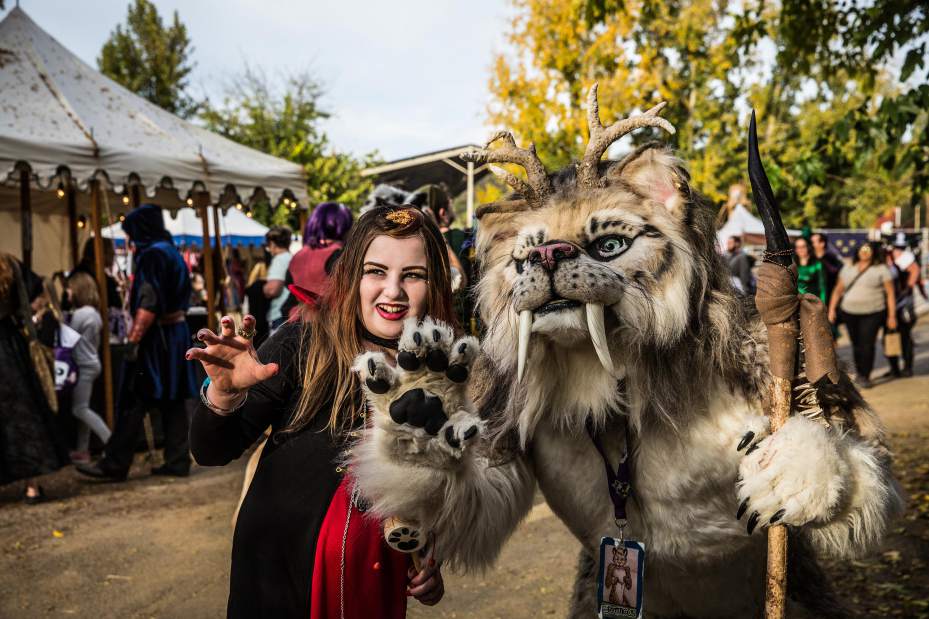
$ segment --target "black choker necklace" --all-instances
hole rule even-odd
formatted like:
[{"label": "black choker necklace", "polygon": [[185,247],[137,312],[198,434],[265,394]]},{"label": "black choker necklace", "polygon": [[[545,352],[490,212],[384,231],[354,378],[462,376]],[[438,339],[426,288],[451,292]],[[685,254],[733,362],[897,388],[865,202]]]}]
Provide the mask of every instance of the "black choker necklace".
[{"label": "black choker necklace", "polygon": [[399,338],[389,339],[376,336],[364,327],[362,327],[362,335],[365,340],[382,347],[394,350],[398,350],[398,344]]}]

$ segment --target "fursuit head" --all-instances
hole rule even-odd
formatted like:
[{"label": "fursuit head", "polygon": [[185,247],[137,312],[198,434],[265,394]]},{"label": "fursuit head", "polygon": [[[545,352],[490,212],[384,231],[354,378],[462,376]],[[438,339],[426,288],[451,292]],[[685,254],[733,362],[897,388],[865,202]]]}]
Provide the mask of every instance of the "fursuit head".
[{"label": "fursuit head", "polygon": [[604,463],[590,436],[597,433],[612,467],[627,453],[633,478],[624,536],[646,544],[645,610],[648,617],[759,617],[764,606],[765,528],[776,521],[789,526],[788,616],[840,616],[841,610],[816,564],[819,557],[855,557],[874,550],[903,503],[880,423],[844,374],[838,384],[810,385],[801,371],[794,385],[794,414],[782,428],[772,433],[766,416],[770,378],[766,331],[751,300],[737,297],[715,245],[715,210],[691,186],[683,163],[667,148],[652,143],[617,161],[600,161],[610,144],[631,130],[648,126],[674,131],[656,108],[605,127],[600,122],[595,85],[588,101],[589,144],[581,162],[550,175],[530,148],[518,148],[512,135],[503,131],[470,158],[479,163],[515,163],[526,169],[526,179],[498,170],[516,190],[508,200],[481,208],[477,250],[482,270],[477,301],[487,333],[480,344],[473,338],[454,339],[451,328],[428,319],[406,323],[395,365],[381,353],[364,353],[356,362],[374,419],[349,460],[360,493],[378,514],[416,522],[435,536],[435,556],[453,569],[487,569],[531,506],[536,487],[582,545],[571,607],[571,617],[596,617],[596,562],[601,536],[618,536]]}]

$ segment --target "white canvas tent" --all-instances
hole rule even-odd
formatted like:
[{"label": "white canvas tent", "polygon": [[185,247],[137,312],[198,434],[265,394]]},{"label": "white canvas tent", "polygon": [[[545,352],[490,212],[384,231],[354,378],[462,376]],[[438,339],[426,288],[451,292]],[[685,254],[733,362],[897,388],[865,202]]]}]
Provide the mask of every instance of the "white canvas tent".
[{"label": "white canvas tent", "polygon": [[746,236],[756,239],[760,236],[762,245],[764,242],[764,229],[763,222],[758,218],[753,215],[741,204],[736,204],[732,209],[726,222],[717,232],[717,238],[721,247],[725,249],[727,240],[733,236],[738,236],[743,237],[743,242],[747,242]]},{"label": "white canvas tent", "polygon": [[[206,222],[209,203],[225,207],[262,198],[274,204],[307,205],[306,180],[301,166],[249,149],[176,117],[132,93],[87,65],[42,29],[16,5],[0,23],[0,250],[22,257],[24,264],[43,275],[73,267],[81,241],[78,223],[90,213],[90,224],[82,230],[95,232],[96,275],[99,287],[105,289],[102,226],[116,222],[118,214],[147,201],[175,211],[186,204],[198,208],[201,218],[209,325],[215,326],[215,297],[211,240]],[[107,419],[113,425],[112,373],[109,346],[102,346]],[[106,295],[101,295],[100,314],[107,325]]]},{"label": "white canvas tent", "polygon": [[[766,245],[764,228],[762,220],[751,213],[741,204],[736,204],[731,210],[727,221],[717,232],[717,239],[721,248],[725,250],[727,240],[734,235],[742,237],[743,245],[758,245],[762,246]],[[788,235],[792,237],[800,236],[800,231],[795,229],[787,229]]]},{"label": "white canvas tent", "polygon": [[[242,245],[253,246],[261,245],[269,228],[258,222],[236,209],[230,209],[224,214],[218,214],[220,233],[223,245],[238,246]],[[196,211],[191,208],[183,208],[172,214],[166,211],[163,214],[166,229],[172,236],[176,244],[202,244],[202,223]],[[102,235],[113,240],[118,248],[124,244],[125,236],[120,223],[115,223],[103,229]],[[210,216],[209,220],[210,236],[216,238],[215,221]]]},{"label": "white canvas tent", "polygon": [[[109,192],[110,215],[116,215],[137,201],[153,202],[172,210],[186,205],[188,198],[209,195],[208,201],[227,207],[264,197],[274,204],[286,199],[307,205],[304,173],[301,166],[247,148],[170,114],[110,80],[75,56],[28,17],[22,9],[14,6],[0,24],[0,225],[4,229],[0,249],[18,255],[23,253],[19,235],[10,232],[21,227],[19,185],[24,169],[31,184],[31,210],[38,216],[33,226],[36,241],[34,270],[46,274],[69,266],[67,235],[67,200],[57,195],[59,183],[65,190],[76,189],[75,206],[77,215],[90,212],[89,185],[96,180]],[[54,215],[63,216],[63,221],[51,221]],[[123,195],[133,199],[123,204]]]}]

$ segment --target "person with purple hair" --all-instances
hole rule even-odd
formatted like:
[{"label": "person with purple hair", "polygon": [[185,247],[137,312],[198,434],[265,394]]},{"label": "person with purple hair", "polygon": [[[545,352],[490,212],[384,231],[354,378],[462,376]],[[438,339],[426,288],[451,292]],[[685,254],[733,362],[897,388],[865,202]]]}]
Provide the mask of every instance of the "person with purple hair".
[{"label": "person with purple hair", "polygon": [[316,302],[326,289],[332,268],[340,253],[345,239],[353,222],[352,212],[345,206],[335,202],[326,202],[316,205],[304,229],[304,247],[293,256],[288,271],[287,284],[294,302],[283,308],[290,319],[294,319],[300,311],[300,302],[311,309],[315,307]]}]

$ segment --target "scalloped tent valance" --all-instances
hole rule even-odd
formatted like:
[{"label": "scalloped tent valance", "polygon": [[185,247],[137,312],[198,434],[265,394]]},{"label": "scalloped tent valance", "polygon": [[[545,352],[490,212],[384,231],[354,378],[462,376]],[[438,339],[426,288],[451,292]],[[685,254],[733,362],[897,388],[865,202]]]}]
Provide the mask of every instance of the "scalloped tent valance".
[{"label": "scalloped tent valance", "polygon": [[184,206],[191,193],[207,191],[212,202],[226,206],[263,197],[276,204],[286,199],[307,206],[306,179],[301,166],[246,147],[179,118],[135,95],[80,60],[41,28],[19,7],[14,7],[0,25],[0,184],[20,183],[17,166],[27,165],[34,188],[53,191],[69,177],[80,190],[86,190],[91,180],[99,180],[108,190],[120,194],[133,184],[140,184],[149,198],[159,197],[164,208],[175,209]]}]

